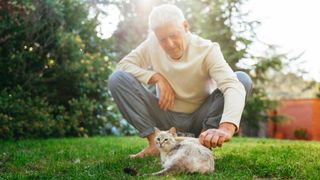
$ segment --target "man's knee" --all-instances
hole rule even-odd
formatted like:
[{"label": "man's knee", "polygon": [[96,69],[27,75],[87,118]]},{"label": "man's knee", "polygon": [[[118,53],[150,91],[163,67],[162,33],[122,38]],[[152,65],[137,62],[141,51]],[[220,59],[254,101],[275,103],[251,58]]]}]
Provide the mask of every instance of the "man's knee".
[{"label": "man's knee", "polygon": [[108,83],[108,87],[111,92],[117,89],[120,85],[124,85],[126,80],[129,78],[130,74],[124,71],[121,71],[119,70],[114,72],[109,76]]},{"label": "man's knee", "polygon": [[248,74],[244,72],[240,71],[236,71],[238,72],[235,72],[237,76],[237,77],[242,84],[244,85],[246,93],[246,101],[248,98],[251,94],[252,88],[253,88],[253,84],[252,80]]}]

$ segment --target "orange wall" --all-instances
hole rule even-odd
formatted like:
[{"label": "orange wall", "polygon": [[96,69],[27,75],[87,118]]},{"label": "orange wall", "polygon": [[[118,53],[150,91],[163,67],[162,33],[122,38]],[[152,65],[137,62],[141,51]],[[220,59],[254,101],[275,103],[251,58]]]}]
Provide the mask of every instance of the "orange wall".
[{"label": "orange wall", "polygon": [[313,116],[313,139],[318,140],[320,140],[320,99],[319,99],[315,101],[314,100]]},{"label": "orange wall", "polygon": [[[291,139],[295,139],[294,132],[296,129],[300,129],[302,128],[307,130],[308,134],[308,139],[313,140],[320,140],[320,99],[303,99],[301,100],[285,100],[281,101],[281,105],[278,110],[278,114],[284,115],[288,117],[288,120],[277,124],[277,132],[283,132],[284,138]],[[270,128],[269,129],[270,134],[274,134],[272,132]]]}]

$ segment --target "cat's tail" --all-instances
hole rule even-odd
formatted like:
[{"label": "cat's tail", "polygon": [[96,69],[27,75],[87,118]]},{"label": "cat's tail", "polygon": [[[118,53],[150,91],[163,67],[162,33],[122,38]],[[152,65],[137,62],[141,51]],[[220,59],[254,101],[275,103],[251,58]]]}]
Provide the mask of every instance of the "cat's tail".
[{"label": "cat's tail", "polygon": [[170,168],[166,168],[160,171],[153,173],[146,174],[142,174],[138,173],[135,169],[131,168],[125,168],[123,169],[125,173],[126,173],[132,176],[160,176],[164,175],[168,173],[173,169],[169,167]]},{"label": "cat's tail", "polygon": [[142,175],[144,176],[162,176],[168,174],[171,170],[172,172],[172,168],[170,167],[168,167],[160,171],[153,173],[147,174]]}]

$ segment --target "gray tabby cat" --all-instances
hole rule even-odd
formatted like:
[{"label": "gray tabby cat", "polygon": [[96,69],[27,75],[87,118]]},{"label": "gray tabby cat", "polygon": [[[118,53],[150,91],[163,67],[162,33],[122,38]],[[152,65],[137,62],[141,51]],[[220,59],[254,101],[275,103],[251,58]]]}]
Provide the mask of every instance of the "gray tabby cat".
[{"label": "gray tabby cat", "polygon": [[176,130],[174,127],[167,131],[161,131],[155,128],[156,134],[155,141],[156,145],[160,152],[161,162],[164,169],[158,172],[150,174],[153,175],[164,175],[171,172],[183,172],[192,173],[196,172],[205,173],[214,172],[215,159],[213,154],[211,150],[200,144],[198,138],[184,137],[177,137]]},{"label": "gray tabby cat", "polygon": [[[176,130],[174,127],[167,131],[161,131],[155,128],[156,135],[155,140],[156,145],[160,152],[161,162],[164,169],[158,172],[153,173],[149,174],[143,174],[143,176],[158,176],[165,175],[169,173],[180,172],[194,173],[196,172],[205,173],[209,173],[214,171],[215,159],[213,154],[211,150],[200,144],[198,138],[186,137],[177,137]],[[125,168],[124,171],[125,172],[132,175],[141,175],[133,169],[129,168]]]}]

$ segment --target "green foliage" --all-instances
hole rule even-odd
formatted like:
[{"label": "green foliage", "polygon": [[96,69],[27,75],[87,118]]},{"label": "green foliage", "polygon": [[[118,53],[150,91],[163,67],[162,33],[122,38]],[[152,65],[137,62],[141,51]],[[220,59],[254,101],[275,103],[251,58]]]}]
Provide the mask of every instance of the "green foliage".
[{"label": "green foliage", "polygon": [[96,18],[88,18],[89,3],[81,0],[44,0],[24,1],[15,0],[0,2],[0,75],[1,79],[0,84],[1,93],[0,102],[6,106],[1,106],[0,115],[1,132],[1,139],[15,138],[72,136],[79,136],[111,133],[111,130],[105,127],[105,123],[112,123],[117,126],[114,122],[117,117],[113,102],[107,88],[107,79],[112,70],[113,65],[109,57],[109,43],[97,37],[96,28],[98,22]]},{"label": "green foliage", "polygon": [[307,130],[303,128],[299,128],[299,129],[294,130],[294,136],[298,139],[304,139],[304,140],[308,139],[308,134]]},{"label": "green foliage", "polygon": [[[74,99],[70,100],[70,119],[78,119],[78,120],[73,128],[75,133],[81,133],[76,135],[85,136],[88,134],[104,134],[100,132],[103,131],[102,127],[106,124],[107,120],[105,116],[101,116],[97,111],[99,110],[99,107],[102,108],[98,102],[94,100],[89,99],[87,96],[83,96],[78,99]],[[100,109],[101,112],[104,109]],[[79,127],[79,130],[76,129]]]},{"label": "green foliage", "polygon": [[53,116],[54,112],[54,108],[50,106],[45,100],[37,96],[33,97],[22,89],[18,87],[15,91],[2,90],[0,93],[0,139],[15,139],[23,137],[25,138],[44,137],[56,136],[55,137],[63,136],[66,130],[64,127],[65,122],[63,118],[59,118],[59,114],[55,117]]},{"label": "green foliage", "polygon": [[253,94],[255,95],[248,99],[245,110],[243,113],[242,119],[246,121],[244,125],[248,126],[243,128],[255,129],[259,129],[259,120],[267,121],[268,119],[268,117],[267,112],[263,111],[264,110],[268,109],[271,107],[276,107],[277,103],[268,99],[264,91],[259,91],[259,89],[255,89],[254,90]]},{"label": "green foliage", "polygon": [[320,98],[320,82],[318,85],[318,92],[316,93],[316,97],[319,98]]},{"label": "green foliage", "polygon": [[289,120],[287,116],[283,115],[274,115],[276,116],[272,116],[271,119],[274,123],[279,123]]}]

